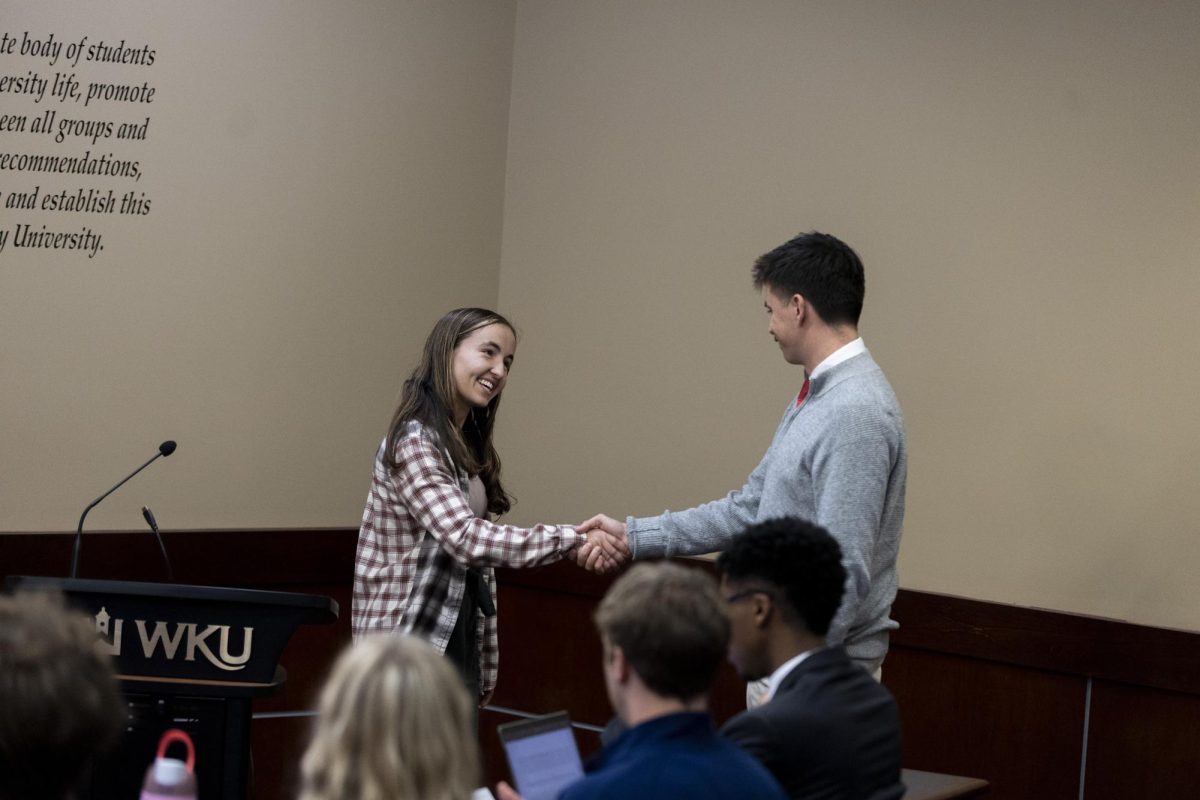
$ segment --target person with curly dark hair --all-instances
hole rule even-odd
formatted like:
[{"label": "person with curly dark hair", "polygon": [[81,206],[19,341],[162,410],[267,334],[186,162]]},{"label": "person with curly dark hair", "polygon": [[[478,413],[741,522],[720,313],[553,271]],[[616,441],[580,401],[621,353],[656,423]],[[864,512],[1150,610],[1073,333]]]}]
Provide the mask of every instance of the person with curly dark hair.
[{"label": "person with curly dark hair", "polygon": [[825,638],[841,599],[846,577],[840,544],[822,527],[791,516],[759,522],[734,539],[717,561],[723,594],[731,620],[730,659],[743,679],[768,681],[765,703],[733,717],[722,729],[721,733],[761,761],[793,798],[825,798],[841,800],[889,800],[903,796],[899,710],[887,689],[849,659],[842,646],[829,646]]}]

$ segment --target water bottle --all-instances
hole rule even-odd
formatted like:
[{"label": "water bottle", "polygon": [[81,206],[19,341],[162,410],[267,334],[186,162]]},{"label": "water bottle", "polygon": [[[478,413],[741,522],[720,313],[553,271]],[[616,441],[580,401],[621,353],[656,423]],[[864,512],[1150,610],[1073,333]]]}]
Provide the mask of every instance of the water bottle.
[{"label": "water bottle", "polygon": [[[169,729],[163,733],[159,743],[156,758],[147,770],[139,800],[197,800],[197,783],[193,772],[195,759],[194,745],[189,735],[180,729]],[[187,754],[186,762],[178,759],[166,757],[166,752],[171,742],[181,742],[186,746]]]}]

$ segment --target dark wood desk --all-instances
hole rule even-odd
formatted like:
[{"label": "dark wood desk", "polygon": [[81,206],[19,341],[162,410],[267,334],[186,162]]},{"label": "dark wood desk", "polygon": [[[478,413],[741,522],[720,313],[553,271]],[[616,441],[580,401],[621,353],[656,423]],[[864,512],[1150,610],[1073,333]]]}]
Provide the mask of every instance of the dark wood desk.
[{"label": "dark wood desk", "polygon": [[950,800],[960,798],[975,798],[987,796],[988,791],[988,782],[981,779],[907,769],[902,769],[902,780],[907,789],[903,800]]}]

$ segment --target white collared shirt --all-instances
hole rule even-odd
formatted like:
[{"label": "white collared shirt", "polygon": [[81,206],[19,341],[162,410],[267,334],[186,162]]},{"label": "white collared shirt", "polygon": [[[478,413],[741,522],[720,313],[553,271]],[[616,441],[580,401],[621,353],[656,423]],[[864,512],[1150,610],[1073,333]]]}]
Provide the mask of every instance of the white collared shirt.
[{"label": "white collared shirt", "polygon": [[857,355],[868,352],[862,337],[859,337],[837,349],[806,375],[810,380],[816,377],[820,373],[833,367]]}]

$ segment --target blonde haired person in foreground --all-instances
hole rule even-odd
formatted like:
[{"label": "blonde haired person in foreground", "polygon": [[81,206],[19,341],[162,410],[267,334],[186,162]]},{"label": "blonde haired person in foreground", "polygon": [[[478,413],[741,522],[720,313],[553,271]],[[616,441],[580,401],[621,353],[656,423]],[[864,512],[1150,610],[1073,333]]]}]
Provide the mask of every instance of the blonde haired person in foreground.
[{"label": "blonde haired person in foreground", "polygon": [[319,700],[319,715],[311,742],[302,760],[302,800],[467,800],[479,782],[480,771],[473,720],[473,706],[454,666],[427,643],[413,637],[398,635],[367,636],[341,654]]}]

